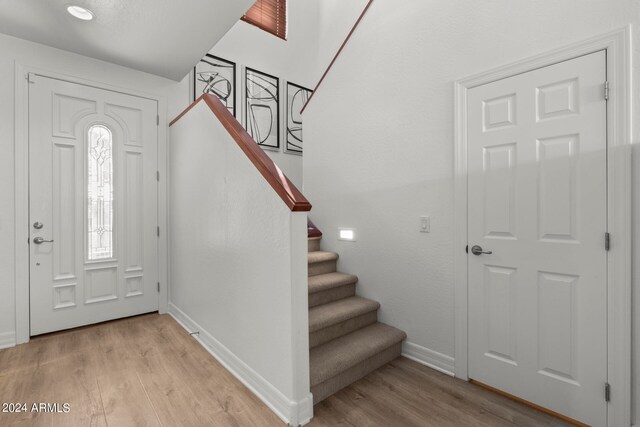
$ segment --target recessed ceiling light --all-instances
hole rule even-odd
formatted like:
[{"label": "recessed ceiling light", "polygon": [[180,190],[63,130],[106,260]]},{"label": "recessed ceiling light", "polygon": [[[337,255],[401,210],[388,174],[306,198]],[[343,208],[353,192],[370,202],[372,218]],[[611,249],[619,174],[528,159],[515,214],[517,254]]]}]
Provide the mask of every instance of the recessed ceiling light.
[{"label": "recessed ceiling light", "polygon": [[94,19],[94,13],[89,10],[85,8],[79,6],[73,5],[67,7],[67,12],[76,18],[77,18],[81,20],[88,21]]}]

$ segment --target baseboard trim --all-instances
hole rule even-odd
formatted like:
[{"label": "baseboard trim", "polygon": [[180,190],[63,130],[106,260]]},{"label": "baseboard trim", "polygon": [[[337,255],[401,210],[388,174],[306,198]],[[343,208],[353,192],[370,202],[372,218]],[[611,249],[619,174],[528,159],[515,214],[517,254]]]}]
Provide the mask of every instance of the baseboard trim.
[{"label": "baseboard trim", "polygon": [[291,426],[301,426],[309,423],[313,415],[313,398],[311,392],[302,400],[296,402],[289,399],[259,374],[246,364],[215,338],[180,309],[170,302],[167,311],[188,333],[199,332],[194,338],[220,363],[269,407],[278,417]]},{"label": "baseboard trim", "polygon": [[450,376],[454,377],[454,358],[443,354],[418,345],[410,342],[403,342],[402,356],[429,367]]},{"label": "baseboard trim", "polygon": [[11,332],[0,333],[0,349],[3,349],[12,347],[16,346],[16,336],[15,332],[11,331]]}]

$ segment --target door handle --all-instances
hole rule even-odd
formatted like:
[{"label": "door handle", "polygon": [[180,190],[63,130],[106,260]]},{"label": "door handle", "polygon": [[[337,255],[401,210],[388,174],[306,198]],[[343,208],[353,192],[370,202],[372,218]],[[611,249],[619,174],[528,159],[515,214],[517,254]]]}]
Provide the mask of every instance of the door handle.
[{"label": "door handle", "polygon": [[33,240],[34,243],[39,245],[43,243],[52,243],[55,241],[53,240],[46,240],[42,237],[35,237]]},{"label": "door handle", "polygon": [[471,251],[474,255],[478,256],[482,254],[492,254],[492,251],[483,251],[483,249],[482,247],[478,245],[474,245],[471,249]]}]

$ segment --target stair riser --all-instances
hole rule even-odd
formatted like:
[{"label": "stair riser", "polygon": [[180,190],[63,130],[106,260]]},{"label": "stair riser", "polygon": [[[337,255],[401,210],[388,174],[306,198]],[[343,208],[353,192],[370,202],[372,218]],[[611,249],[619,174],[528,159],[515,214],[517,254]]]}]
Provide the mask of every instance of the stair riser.
[{"label": "stair riser", "polygon": [[332,261],[327,261],[315,263],[310,263],[308,266],[308,276],[312,276],[329,273],[336,271],[337,260],[330,260]]},{"label": "stair riser", "polygon": [[326,328],[313,332],[309,334],[309,340],[310,348],[316,347],[332,340],[348,334],[355,331],[377,322],[377,310],[344,321]]},{"label": "stair riser", "polygon": [[308,252],[320,251],[320,239],[315,239],[312,238],[308,239]]},{"label": "stair riser", "polygon": [[319,384],[311,387],[311,391],[313,395],[314,405],[320,402],[328,397],[395,359],[401,355],[402,349],[402,343],[400,342],[364,361]]},{"label": "stair riser", "polygon": [[355,295],[356,284],[348,284],[324,291],[320,292],[317,292],[313,294],[309,294],[308,299],[310,308],[342,299],[350,297]]}]

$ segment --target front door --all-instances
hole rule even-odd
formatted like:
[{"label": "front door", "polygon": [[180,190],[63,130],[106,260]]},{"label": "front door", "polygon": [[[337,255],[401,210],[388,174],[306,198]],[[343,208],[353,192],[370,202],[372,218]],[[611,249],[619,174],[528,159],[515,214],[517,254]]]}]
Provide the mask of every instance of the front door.
[{"label": "front door", "polygon": [[468,99],[468,158],[469,374],[470,378],[571,418],[595,426],[606,426],[607,408],[604,389],[607,379],[607,253],[605,247],[605,234],[607,230],[606,105],[604,86],[606,79],[606,52],[601,51],[470,89]]},{"label": "front door", "polygon": [[35,335],[158,310],[157,169],[157,101],[30,74],[29,79],[30,261],[30,333]]}]

